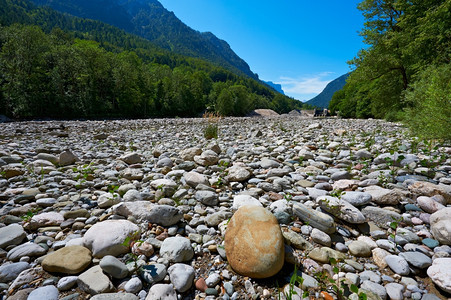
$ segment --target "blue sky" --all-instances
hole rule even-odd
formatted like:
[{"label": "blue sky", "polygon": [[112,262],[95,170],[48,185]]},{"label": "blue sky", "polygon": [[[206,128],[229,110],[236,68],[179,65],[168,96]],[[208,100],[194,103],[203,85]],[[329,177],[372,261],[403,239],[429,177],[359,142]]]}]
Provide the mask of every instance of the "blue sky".
[{"label": "blue sky", "polygon": [[358,33],[363,26],[363,17],[356,7],[360,0],[323,0],[319,1],[295,0],[159,0],[164,6],[190,27],[201,32],[210,31],[218,37],[228,42],[233,50],[250,65],[251,70],[259,75],[260,79],[281,83],[286,94],[300,100],[308,100],[320,93],[327,83],[351,70],[346,62],[354,57],[364,45]]}]

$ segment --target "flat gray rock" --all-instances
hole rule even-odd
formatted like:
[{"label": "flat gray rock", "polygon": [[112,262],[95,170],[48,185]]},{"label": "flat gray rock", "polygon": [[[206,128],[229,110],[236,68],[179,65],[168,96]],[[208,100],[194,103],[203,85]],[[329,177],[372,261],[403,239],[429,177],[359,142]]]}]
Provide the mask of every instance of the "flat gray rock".
[{"label": "flat gray rock", "polygon": [[293,204],[293,214],[298,217],[304,222],[306,222],[313,227],[317,228],[322,231],[327,233],[331,233],[335,232],[335,224],[333,218],[326,214],[312,209],[300,203]]},{"label": "flat gray rock", "polygon": [[5,264],[1,266],[0,267],[0,281],[1,283],[5,283],[9,282],[13,280],[23,271],[30,268],[31,267],[29,263],[25,262],[16,262],[18,263]]},{"label": "flat gray rock", "polygon": [[26,233],[21,225],[17,224],[12,224],[5,227],[1,228],[0,229],[0,248],[5,248],[6,246],[13,245],[17,245],[21,243],[26,237]]},{"label": "flat gray rock", "polygon": [[114,287],[110,280],[102,271],[101,267],[98,265],[89,269],[83,273],[78,276],[77,282],[79,287],[84,291],[92,295],[110,292],[113,291]]},{"label": "flat gray rock", "polygon": [[47,251],[47,250],[37,244],[35,244],[30,242],[17,246],[9,251],[7,255],[7,259],[11,261],[17,261],[21,258],[25,256],[35,257],[36,256],[40,256],[44,255]]},{"label": "flat gray rock", "polygon": [[32,291],[29,295],[27,299],[28,300],[40,300],[44,299],[49,300],[58,300],[59,294],[58,290],[55,286],[51,285],[47,286],[40,287]]}]

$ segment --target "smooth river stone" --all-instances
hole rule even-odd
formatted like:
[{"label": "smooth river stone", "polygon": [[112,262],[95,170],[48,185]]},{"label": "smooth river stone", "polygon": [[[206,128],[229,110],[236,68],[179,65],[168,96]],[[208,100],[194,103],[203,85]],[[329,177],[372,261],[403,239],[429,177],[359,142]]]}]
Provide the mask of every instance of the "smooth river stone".
[{"label": "smooth river stone", "polygon": [[332,217],[324,213],[317,211],[299,203],[293,204],[293,212],[295,216],[296,216],[304,222],[322,231],[330,234],[335,232],[335,225],[334,221]]},{"label": "smooth river stone", "polygon": [[127,247],[123,244],[127,237],[134,238],[139,237],[140,232],[139,227],[131,222],[124,220],[109,220],[97,223],[90,228],[85,234],[83,238],[83,245],[92,251],[93,256],[97,258],[101,258],[107,255],[111,255],[116,256],[127,253],[129,251],[129,247]]},{"label": "smooth river stone", "polygon": [[54,272],[68,274],[77,274],[83,271],[88,267],[91,262],[92,257],[90,250],[82,246],[69,246],[60,249],[47,255],[42,262],[42,266],[45,271],[50,272]]},{"label": "smooth river stone", "polygon": [[225,235],[225,245],[226,255],[230,265],[239,274],[253,278],[265,278],[273,276],[281,270],[284,262],[284,241],[280,227],[275,216],[262,207],[254,206],[243,206],[236,211],[229,223]]}]

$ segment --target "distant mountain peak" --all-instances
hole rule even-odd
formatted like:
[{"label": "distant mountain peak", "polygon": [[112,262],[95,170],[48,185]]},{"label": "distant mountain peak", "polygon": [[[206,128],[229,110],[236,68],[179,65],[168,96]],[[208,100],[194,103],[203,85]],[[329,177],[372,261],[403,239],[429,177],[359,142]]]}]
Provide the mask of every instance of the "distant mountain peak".
[{"label": "distant mountain peak", "polygon": [[278,92],[284,95],[285,95],[284,90],[283,92],[282,85],[280,84],[278,84],[271,81],[262,81],[265,83],[273,89]]},{"label": "distant mountain peak", "polygon": [[328,83],[321,93],[315,97],[305,102],[308,104],[318,107],[324,108],[328,108],[330,102],[334,93],[342,89],[346,83],[347,78],[349,77],[350,73],[348,73],[339,77]]}]

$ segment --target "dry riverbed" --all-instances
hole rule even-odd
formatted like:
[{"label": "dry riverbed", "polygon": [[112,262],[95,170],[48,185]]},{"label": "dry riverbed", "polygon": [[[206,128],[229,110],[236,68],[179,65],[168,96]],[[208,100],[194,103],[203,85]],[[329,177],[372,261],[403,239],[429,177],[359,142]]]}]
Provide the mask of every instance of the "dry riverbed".
[{"label": "dry riverbed", "polygon": [[[0,293],[8,299],[258,299],[286,299],[291,290],[297,292],[291,299],[300,299],[303,293],[311,299],[337,297],[331,286],[341,281],[371,299],[447,299],[451,294],[451,146],[421,141],[409,135],[401,125],[378,120],[309,119],[294,116],[267,118],[226,118],[210,122],[200,119],[17,122],[0,124]],[[234,245],[251,245],[248,251],[234,251],[225,242],[228,223],[251,233],[234,235]],[[256,217],[248,205],[264,208],[275,223],[254,227]],[[218,138],[208,140],[203,137],[207,125],[218,126]],[[303,279],[290,287],[289,283],[295,269]],[[274,250],[272,244],[281,243],[282,251]],[[357,295],[345,291],[347,298],[358,299]],[[239,209],[241,217],[232,218]]]}]

